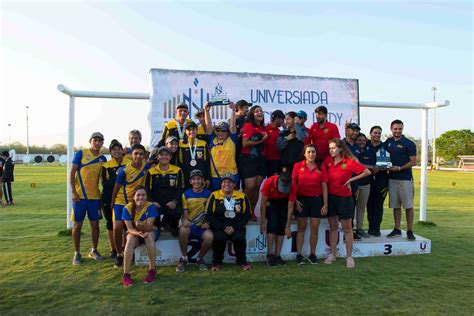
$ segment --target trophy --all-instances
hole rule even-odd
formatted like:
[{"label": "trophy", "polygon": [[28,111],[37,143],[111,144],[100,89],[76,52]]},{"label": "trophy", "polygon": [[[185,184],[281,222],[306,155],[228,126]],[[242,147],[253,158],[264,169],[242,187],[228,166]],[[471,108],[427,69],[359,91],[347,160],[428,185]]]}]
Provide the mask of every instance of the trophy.
[{"label": "trophy", "polygon": [[227,93],[223,92],[222,86],[218,83],[218,84],[215,88],[215,92],[211,93],[211,97],[208,101],[209,106],[213,106],[226,105],[230,104],[230,100],[227,95]]},{"label": "trophy", "polygon": [[388,151],[382,146],[381,146],[379,150],[376,153],[376,167],[380,168],[381,169],[387,169],[393,166],[390,160],[390,155]]}]

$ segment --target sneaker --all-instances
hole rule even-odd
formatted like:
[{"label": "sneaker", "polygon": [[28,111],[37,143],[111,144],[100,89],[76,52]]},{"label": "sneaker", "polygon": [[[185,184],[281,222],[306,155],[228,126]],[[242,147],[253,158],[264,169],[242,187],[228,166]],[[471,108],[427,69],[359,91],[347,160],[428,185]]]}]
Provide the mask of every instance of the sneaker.
[{"label": "sneaker", "polygon": [[412,230],[407,230],[407,239],[411,241],[415,241],[416,239],[414,235]]},{"label": "sneaker", "polygon": [[98,261],[102,261],[104,259],[99,252],[95,249],[89,252],[88,257],[94,260]]},{"label": "sneaker", "polygon": [[357,229],[356,232],[357,235],[363,238],[369,238],[370,236],[369,234],[362,229]]},{"label": "sneaker", "polygon": [[286,265],[286,263],[282,258],[281,256],[277,256],[276,259],[278,265]]},{"label": "sneaker", "polygon": [[277,265],[277,261],[276,256],[272,254],[273,255],[267,255],[267,264],[270,268],[270,266],[275,266]]},{"label": "sneaker", "polygon": [[148,273],[144,279],[144,283],[152,283],[155,279],[156,274],[156,270],[149,270]]},{"label": "sneaker", "polygon": [[374,234],[375,237],[381,237],[381,233],[378,229],[378,231],[375,231]]},{"label": "sneaker", "polygon": [[355,241],[359,241],[363,240],[361,238],[361,236],[360,236],[355,232],[353,232],[353,240]]},{"label": "sneaker", "polygon": [[306,262],[304,262],[304,257],[302,255],[298,254],[297,253],[296,260],[296,261],[298,265],[302,265]]},{"label": "sneaker", "polygon": [[336,262],[336,258],[332,253],[325,259],[324,263],[327,264],[331,264],[335,262]]},{"label": "sneaker", "polygon": [[180,259],[176,268],[176,272],[184,272],[186,268],[187,260],[183,258],[180,258]]},{"label": "sneaker", "polygon": [[247,271],[251,269],[251,267],[249,263],[247,262],[246,262],[241,265],[240,266],[243,271]]},{"label": "sneaker", "polygon": [[116,256],[115,261],[114,267],[118,268],[122,266],[123,264],[123,259],[124,261],[123,255],[120,254]]},{"label": "sneaker", "polygon": [[196,266],[199,270],[200,271],[206,271],[208,268],[203,259],[199,258],[196,262]]},{"label": "sneaker", "polygon": [[117,256],[117,252],[116,250],[112,250],[110,253],[109,259],[115,259]]},{"label": "sneaker", "polygon": [[75,253],[73,258],[72,263],[74,265],[78,265],[82,264],[81,254],[79,253]]},{"label": "sneaker", "polygon": [[390,238],[402,236],[401,230],[399,229],[394,228],[391,233],[387,235],[387,238]]},{"label": "sneaker", "polygon": [[133,281],[130,274],[123,274],[122,281],[122,283],[124,287],[128,287],[133,285]]},{"label": "sneaker", "polygon": [[375,236],[375,231],[370,229],[366,232],[371,236]]},{"label": "sneaker", "polygon": [[310,254],[309,258],[308,256],[308,261],[312,264],[314,265],[319,263],[318,262],[317,258],[315,254]]},{"label": "sneaker", "polygon": [[213,263],[211,269],[212,272],[216,272],[220,271],[221,265],[216,263]]},{"label": "sneaker", "polygon": [[255,223],[258,219],[256,215],[254,214],[256,213],[252,213],[250,219],[250,221],[255,221]]},{"label": "sneaker", "polygon": [[355,267],[355,263],[353,258],[351,257],[347,257],[346,260],[346,268],[353,268]]}]

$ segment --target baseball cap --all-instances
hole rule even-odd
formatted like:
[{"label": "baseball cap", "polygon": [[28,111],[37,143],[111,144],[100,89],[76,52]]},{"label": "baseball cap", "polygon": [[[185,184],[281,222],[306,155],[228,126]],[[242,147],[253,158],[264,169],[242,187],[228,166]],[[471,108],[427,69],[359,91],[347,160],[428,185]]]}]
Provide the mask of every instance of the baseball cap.
[{"label": "baseball cap", "polygon": [[236,106],[236,108],[240,108],[246,106],[250,107],[254,104],[252,103],[250,103],[245,100],[240,100],[235,104]]},{"label": "baseball cap", "polygon": [[102,133],[98,132],[94,132],[94,134],[93,132],[89,140],[90,141],[95,138],[100,138],[98,139],[104,140],[104,137]]},{"label": "baseball cap", "polygon": [[195,114],[196,119],[199,115],[204,115],[205,113],[204,114],[204,110],[205,109],[201,108],[200,109],[199,108]]},{"label": "baseball cap", "polygon": [[186,128],[186,129],[193,128],[198,128],[198,127],[196,123],[192,121],[193,122],[187,123]]},{"label": "baseball cap", "polygon": [[347,125],[347,129],[361,130],[358,124],[353,122]]},{"label": "baseball cap", "polygon": [[281,173],[278,179],[277,184],[278,191],[282,193],[288,193],[290,192],[291,184],[292,180],[291,175],[288,171],[285,171]]},{"label": "baseball cap", "polygon": [[121,143],[119,141],[115,139],[113,139],[110,144],[109,147],[109,151],[110,151],[115,147],[119,147],[123,149],[123,147]]},{"label": "baseball cap", "polygon": [[215,125],[215,127],[216,129],[220,129],[222,131],[228,131],[229,129],[229,124],[227,122],[223,121],[219,122]]},{"label": "baseball cap", "polygon": [[177,137],[173,136],[168,136],[165,141],[165,144],[167,144],[173,141],[177,141],[179,142]]},{"label": "baseball cap", "polygon": [[284,119],[285,118],[285,114],[280,110],[276,110],[271,113],[271,119],[273,120],[275,118],[280,118]]},{"label": "baseball cap", "polygon": [[202,171],[198,169],[195,169],[190,172],[190,177],[189,177],[190,179],[195,176],[198,176],[204,178]]},{"label": "baseball cap", "polygon": [[235,183],[234,175],[230,173],[224,173],[221,177],[221,182],[225,180],[230,180]]},{"label": "baseball cap", "polygon": [[165,151],[170,154],[172,155],[172,154],[171,150],[168,147],[162,146],[159,149],[158,147],[157,154],[159,154],[164,151]]},{"label": "baseball cap", "polygon": [[305,111],[301,110],[296,113],[298,115],[296,116],[302,119],[307,119],[307,113]]},{"label": "baseball cap", "polygon": [[189,110],[188,104],[187,106],[185,103],[182,103],[178,105],[176,109],[178,110],[179,109],[184,109]]}]

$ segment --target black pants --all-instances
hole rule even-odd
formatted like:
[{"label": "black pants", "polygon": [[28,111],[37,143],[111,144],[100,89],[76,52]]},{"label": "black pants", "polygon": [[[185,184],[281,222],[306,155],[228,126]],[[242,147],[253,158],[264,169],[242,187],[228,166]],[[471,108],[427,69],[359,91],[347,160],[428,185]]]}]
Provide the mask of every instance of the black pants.
[{"label": "black pants", "polygon": [[388,186],[380,185],[375,184],[377,183],[371,183],[370,193],[367,205],[367,217],[369,225],[369,232],[379,232],[381,223],[383,218],[383,214],[384,202],[388,192]]},{"label": "black pants", "polygon": [[111,197],[108,193],[107,195],[103,194],[102,194],[101,198],[101,202],[103,215],[105,217],[106,221],[106,229],[110,231],[113,230],[113,219],[111,205]]},{"label": "black pants", "polygon": [[168,225],[174,230],[178,230],[179,221],[182,215],[183,211],[179,204],[175,209],[169,209],[169,208],[165,206],[161,208],[161,213],[162,211],[163,217],[161,223],[164,225]]},{"label": "black pants", "polygon": [[11,182],[3,182],[3,194],[5,198],[7,204],[12,204],[13,200],[12,191]]},{"label": "black pants", "polygon": [[214,230],[213,253],[213,264],[222,264],[224,253],[228,240],[232,241],[236,258],[239,265],[246,263],[246,232],[245,228],[242,230],[235,231],[232,235],[228,235],[222,230]]}]

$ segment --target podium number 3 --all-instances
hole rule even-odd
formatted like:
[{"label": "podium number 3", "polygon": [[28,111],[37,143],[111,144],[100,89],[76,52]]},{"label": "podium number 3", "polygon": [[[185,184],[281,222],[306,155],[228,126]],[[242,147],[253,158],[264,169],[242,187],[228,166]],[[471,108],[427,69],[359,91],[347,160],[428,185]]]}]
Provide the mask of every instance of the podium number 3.
[{"label": "podium number 3", "polygon": [[392,245],[390,244],[385,244],[384,247],[385,249],[384,254],[387,255],[391,254],[392,252]]}]

